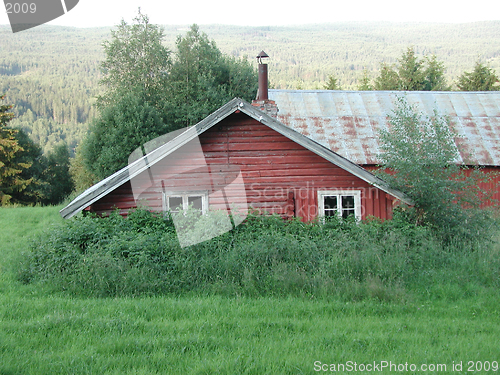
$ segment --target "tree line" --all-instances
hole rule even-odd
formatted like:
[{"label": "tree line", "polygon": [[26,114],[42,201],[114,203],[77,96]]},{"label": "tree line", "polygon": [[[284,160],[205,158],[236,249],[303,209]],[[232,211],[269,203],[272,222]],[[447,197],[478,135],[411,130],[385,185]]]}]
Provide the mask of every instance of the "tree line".
[{"label": "tree line", "polygon": [[[372,81],[368,73],[365,69],[356,89],[361,91],[378,90],[417,91],[448,91],[452,90],[452,86],[448,84],[445,75],[446,68],[443,62],[438,60],[436,55],[426,56],[422,58],[418,58],[413,47],[408,47],[407,49],[398,60],[396,64],[381,63],[379,73]],[[459,91],[496,91],[500,90],[499,78],[493,69],[481,60],[477,60],[472,71],[462,73],[458,78],[455,84]],[[339,79],[331,74],[323,88],[330,90],[341,90]]]}]

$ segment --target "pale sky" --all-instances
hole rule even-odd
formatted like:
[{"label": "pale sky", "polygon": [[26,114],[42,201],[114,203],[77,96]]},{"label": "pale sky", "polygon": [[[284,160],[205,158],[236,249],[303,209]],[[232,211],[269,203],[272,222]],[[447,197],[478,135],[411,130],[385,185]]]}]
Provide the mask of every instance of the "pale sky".
[{"label": "pale sky", "polygon": [[[500,0],[455,1],[444,0],[422,0],[409,2],[400,0],[308,0],[304,1],[264,0],[231,1],[227,0],[79,0],[78,4],[66,14],[48,24],[81,27],[108,26],[117,25],[122,18],[130,22],[137,12],[138,7],[149,16],[151,22],[158,24],[188,25],[194,23],[201,24],[220,24],[258,26],[292,25],[344,21],[384,21],[407,22],[469,22],[489,20],[500,20]],[[8,24],[8,18],[4,6],[0,5],[0,24]]]}]

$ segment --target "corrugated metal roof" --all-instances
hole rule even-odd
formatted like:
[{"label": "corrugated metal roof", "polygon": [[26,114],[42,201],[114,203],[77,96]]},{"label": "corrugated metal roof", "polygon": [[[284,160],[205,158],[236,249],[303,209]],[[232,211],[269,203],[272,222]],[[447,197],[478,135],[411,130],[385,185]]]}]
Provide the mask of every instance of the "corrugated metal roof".
[{"label": "corrugated metal roof", "polygon": [[431,116],[435,108],[439,114],[448,116],[452,126],[458,135],[457,143],[462,145],[461,162],[469,165],[500,166],[500,92],[410,92],[388,91],[336,91],[318,90],[310,91],[288,90],[269,90],[269,99],[274,100],[279,108],[277,120],[357,164],[377,164],[380,150],[378,136],[379,131],[388,127],[388,115],[392,113],[398,96],[404,95],[410,104],[416,105],[418,110],[426,115]]}]

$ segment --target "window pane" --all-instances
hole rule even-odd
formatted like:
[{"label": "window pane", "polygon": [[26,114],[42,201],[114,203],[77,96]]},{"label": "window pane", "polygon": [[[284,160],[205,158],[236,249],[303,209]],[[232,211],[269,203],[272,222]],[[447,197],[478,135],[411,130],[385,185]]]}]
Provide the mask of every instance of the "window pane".
[{"label": "window pane", "polygon": [[355,215],[355,205],[354,196],[347,195],[341,197],[342,211],[342,216],[343,218],[347,218],[348,216]]},{"label": "window pane", "polygon": [[354,196],[343,196],[341,197],[342,201],[342,208],[345,209],[354,209]]},{"label": "window pane", "polygon": [[329,209],[337,209],[337,196],[324,196],[324,207],[325,211]]},{"label": "window pane", "polygon": [[178,212],[183,209],[182,204],[182,197],[169,197],[168,200],[169,206],[169,210],[172,212]]},{"label": "window pane", "polygon": [[337,210],[325,210],[324,212],[324,216],[327,217],[334,216],[338,215],[338,214]]},{"label": "window pane", "polygon": [[188,206],[198,210],[202,211],[203,206],[202,205],[202,196],[189,196],[188,199]]},{"label": "window pane", "polygon": [[342,216],[344,219],[348,217],[348,216],[355,215],[355,210],[353,209],[343,209],[342,212]]}]

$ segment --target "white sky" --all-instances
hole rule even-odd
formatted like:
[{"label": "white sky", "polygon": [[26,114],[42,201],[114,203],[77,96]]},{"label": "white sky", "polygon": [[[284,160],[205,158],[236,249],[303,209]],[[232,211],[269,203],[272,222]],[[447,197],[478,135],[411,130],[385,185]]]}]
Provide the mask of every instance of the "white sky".
[{"label": "white sky", "polygon": [[[117,25],[122,18],[130,22],[140,6],[143,13],[148,15],[152,23],[161,24],[188,25],[193,23],[204,24],[219,24],[261,26],[268,26],[348,21],[384,21],[407,22],[469,22],[487,20],[500,20],[500,0],[457,1],[443,0],[422,0],[409,2],[402,0],[307,0],[303,1],[263,0],[232,1],[228,0],[80,0],[74,9],[48,24],[81,27],[108,26]],[[9,24],[4,6],[0,5],[0,24]]]}]

